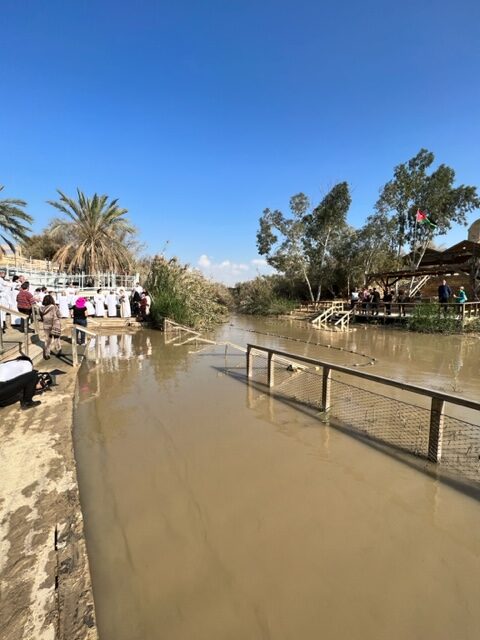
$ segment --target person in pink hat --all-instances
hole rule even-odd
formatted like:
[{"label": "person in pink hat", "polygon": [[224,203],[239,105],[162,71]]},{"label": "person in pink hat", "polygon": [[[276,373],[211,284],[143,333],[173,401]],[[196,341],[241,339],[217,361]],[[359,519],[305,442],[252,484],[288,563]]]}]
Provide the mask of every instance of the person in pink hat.
[{"label": "person in pink hat", "polygon": [[[86,307],[86,301],[84,297],[79,297],[76,301],[72,309],[72,315],[74,324],[86,327],[87,325],[87,319],[88,315]],[[85,333],[77,329],[77,344],[85,344]]]}]

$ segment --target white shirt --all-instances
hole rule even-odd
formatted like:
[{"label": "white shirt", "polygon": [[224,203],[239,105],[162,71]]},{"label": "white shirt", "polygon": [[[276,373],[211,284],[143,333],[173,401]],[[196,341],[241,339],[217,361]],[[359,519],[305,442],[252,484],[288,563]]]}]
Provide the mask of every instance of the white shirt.
[{"label": "white shirt", "polygon": [[0,363],[0,382],[5,382],[13,379],[19,376],[32,371],[33,367],[31,362],[27,360],[15,360],[2,363]]}]

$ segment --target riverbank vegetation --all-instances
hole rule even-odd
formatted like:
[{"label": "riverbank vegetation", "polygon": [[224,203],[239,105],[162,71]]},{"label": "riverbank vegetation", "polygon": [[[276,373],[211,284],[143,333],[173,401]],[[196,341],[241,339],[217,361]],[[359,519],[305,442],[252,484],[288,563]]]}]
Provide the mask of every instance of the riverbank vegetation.
[{"label": "riverbank vegetation", "polygon": [[240,313],[255,315],[280,315],[288,313],[296,307],[298,302],[294,297],[288,295],[288,288],[284,286],[286,284],[280,276],[259,276],[253,280],[237,284],[233,292],[236,310]]},{"label": "riverbank vegetation", "polygon": [[452,306],[445,310],[437,303],[424,303],[415,306],[411,316],[407,319],[407,326],[408,330],[424,333],[441,333],[445,334],[464,333],[475,333],[480,331],[480,318],[474,318],[465,324],[460,313],[460,309],[456,310]]},{"label": "riverbank vegetation", "polygon": [[150,269],[146,282],[146,286],[152,298],[151,316],[156,325],[160,327],[164,317],[186,326],[201,330],[207,329],[227,319],[229,310],[233,303],[231,295],[227,288],[223,285],[208,281],[198,270],[193,270],[187,265],[183,265],[175,258],[168,260],[162,256],[157,256],[152,261]]}]

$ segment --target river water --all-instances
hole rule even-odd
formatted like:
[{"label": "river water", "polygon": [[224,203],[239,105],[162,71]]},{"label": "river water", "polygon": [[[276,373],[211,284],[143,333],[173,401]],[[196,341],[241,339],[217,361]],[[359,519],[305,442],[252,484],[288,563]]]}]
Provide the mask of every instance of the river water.
[{"label": "river water", "polygon": [[[75,418],[75,451],[101,640],[210,640],[425,639],[479,638],[480,622],[480,505],[474,493],[461,491],[421,468],[369,446],[262,392],[248,387],[243,377],[245,355],[229,350],[226,362],[223,348],[211,347],[194,354],[195,347],[166,345],[161,332],[143,331],[136,334],[101,338],[102,362],[86,362],[80,370]],[[214,337],[243,345],[250,342],[343,364],[369,367],[368,371],[476,398],[480,389],[480,341],[474,338],[426,336],[373,327],[360,328],[345,335],[313,330],[297,322],[235,318]]]}]

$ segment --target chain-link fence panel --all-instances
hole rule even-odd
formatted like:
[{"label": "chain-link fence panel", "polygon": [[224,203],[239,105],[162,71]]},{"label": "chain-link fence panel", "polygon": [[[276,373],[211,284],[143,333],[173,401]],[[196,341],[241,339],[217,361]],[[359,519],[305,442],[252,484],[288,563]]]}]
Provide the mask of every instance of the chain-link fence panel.
[{"label": "chain-link fence panel", "polygon": [[[269,350],[251,348],[250,380],[266,386],[275,397],[287,399],[317,410],[322,419],[371,439],[426,458],[434,455],[446,470],[461,474],[469,479],[480,481],[480,425],[448,415],[436,416],[432,408],[432,398],[438,398],[438,392],[421,389],[417,391],[413,385],[390,383],[374,376],[352,374],[344,369],[340,371],[332,368],[329,389],[325,392],[324,363],[313,364],[311,359],[302,359],[292,354],[275,354],[271,349],[269,367]],[[480,418],[480,412],[475,404],[469,415]],[[461,410],[459,406],[455,407],[456,398],[446,399],[454,410]],[[328,393],[328,412],[323,405]],[[463,401],[468,407],[470,401]]]},{"label": "chain-link fence panel", "polygon": [[448,470],[462,475],[472,480],[480,480],[480,426],[469,423],[459,419],[446,415],[444,418],[444,423],[441,464]]}]

